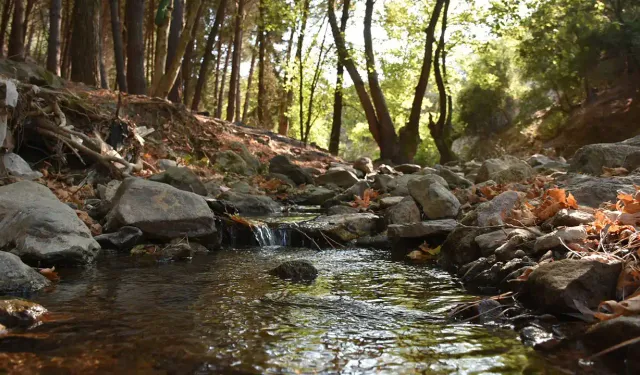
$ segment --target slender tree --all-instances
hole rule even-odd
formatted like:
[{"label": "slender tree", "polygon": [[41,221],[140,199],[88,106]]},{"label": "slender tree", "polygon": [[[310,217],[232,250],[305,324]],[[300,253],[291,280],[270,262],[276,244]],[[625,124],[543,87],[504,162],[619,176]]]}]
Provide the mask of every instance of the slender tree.
[{"label": "slender tree", "polygon": [[[338,58],[336,73],[336,83],[334,95],[334,101],[332,123],[329,145],[329,150],[332,155],[338,155],[342,122],[343,96],[344,66]],[[349,16],[350,0],[344,0],[341,18],[340,29],[341,34],[344,34]]]},{"label": "slender tree", "polygon": [[171,16],[171,0],[160,0],[155,20],[155,24],[157,28],[157,32],[155,48],[156,53],[155,54],[154,68],[153,81],[156,85],[161,76],[165,73],[168,47],[168,35]]},{"label": "slender tree", "polygon": [[291,105],[293,101],[293,95],[292,78],[289,67],[293,45],[294,37],[296,29],[292,25],[286,51],[285,63],[287,64],[287,68],[285,69],[283,81],[283,91],[279,111],[279,115],[278,134],[287,136],[288,132],[291,117],[290,112]]},{"label": "slender tree", "polygon": [[[173,0],[173,6],[172,17],[167,46],[167,61],[165,65],[170,63],[175,56],[177,47],[183,27],[184,15],[184,0]],[[182,75],[178,74],[177,78],[171,91],[168,96],[168,99],[175,103],[180,102],[180,88],[182,84]],[[195,29],[197,29],[196,25]]]},{"label": "slender tree", "polygon": [[49,34],[47,52],[47,69],[57,75],[60,74],[59,66],[60,52],[60,36],[61,18],[62,0],[51,0],[49,11]]},{"label": "slender tree", "polygon": [[254,72],[256,56],[256,45],[252,50],[250,66],[249,74],[247,79],[247,83],[241,120],[244,123],[246,123],[249,108],[251,88],[252,87]]},{"label": "slender tree", "polygon": [[15,0],[5,0],[3,5],[2,16],[0,22],[0,57],[4,57],[5,34],[6,35],[13,6]]},{"label": "slender tree", "polygon": [[81,82],[91,86],[98,86],[100,82],[99,65],[99,55],[100,33],[99,26],[100,6],[101,0],[87,0],[85,1],[77,1],[74,7],[73,16],[74,20],[73,35],[71,42],[71,80]]},{"label": "slender tree", "polygon": [[110,8],[112,32],[114,51],[114,57],[116,68],[116,80],[118,88],[121,92],[127,92],[127,82],[125,74],[124,48],[123,44],[121,26],[119,0],[110,0]]},{"label": "slender tree", "polygon": [[259,126],[264,128],[268,126],[269,123],[267,118],[266,97],[265,71],[266,69],[266,46],[267,42],[266,15],[267,8],[266,0],[259,0],[258,39],[259,48],[258,65],[258,87],[257,114]]},{"label": "slender tree", "polygon": [[236,103],[236,95],[238,90],[239,82],[242,45],[243,33],[243,23],[245,15],[244,7],[245,3],[245,0],[238,0],[235,17],[234,36],[233,53],[232,58],[230,83],[227,107],[226,118],[227,121],[233,121]]},{"label": "slender tree", "polygon": [[8,57],[15,60],[20,60],[24,59],[24,27],[25,9],[23,0],[15,0],[13,16],[8,48]]},{"label": "slender tree", "polygon": [[127,87],[130,94],[143,95],[147,93],[145,74],[144,26],[145,0],[126,0],[125,18],[127,42]]},{"label": "slender tree", "polygon": [[226,51],[224,65],[222,72],[217,104],[215,115],[216,118],[221,118],[222,114],[224,99],[224,91],[226,80],[230,59],[232,52],[232,39],[229,39]]},{"label": "slender tree", "polygon": [[104,52],[105,44],[105,40],[107,32],[107,26],[106,17],[108,12],[109,12],[107,3],[101,0],[101,6],[99,18],[100,18],[99,25],[99,41],[98,45],[99,49],[99,61],[100,83],[101,88],[106,89],[110,89],[109,84],[109,79],[106,67],[105,60]]}]

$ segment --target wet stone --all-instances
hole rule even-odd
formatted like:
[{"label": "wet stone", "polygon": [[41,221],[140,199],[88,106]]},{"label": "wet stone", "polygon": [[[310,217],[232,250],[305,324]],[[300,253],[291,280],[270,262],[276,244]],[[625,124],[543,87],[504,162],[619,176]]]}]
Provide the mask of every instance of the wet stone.
[{"label": "wet stone", "polygon": [[277,267],[268,272],[270,274],[285,280],[289,280],[295,282],[309,282],[315,280],[318,275],[318,270],[309,261],[303,260],[296,260],[292,261],[288,261],[281,264]]}]

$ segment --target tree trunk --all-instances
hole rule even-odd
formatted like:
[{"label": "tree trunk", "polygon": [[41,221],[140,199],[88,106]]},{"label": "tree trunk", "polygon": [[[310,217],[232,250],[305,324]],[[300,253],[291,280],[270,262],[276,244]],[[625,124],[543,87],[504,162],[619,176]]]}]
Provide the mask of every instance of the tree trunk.
[{"label": "tree trunk", "polygon": [[145,75],[144,26],[145,0],[126,0],[125,20],[127,41],[127,87],[129,93],[137,95],[145,95],[147,91]]},{"label": "tree trunk", "polygon": [[49,15],[50,20],[48,45],[47,52],[47,69],[57,75],[59,75],[60,39],[61,15],[62,0],[51,0]]},{"label": "tree trunk", "polygon": [[87,0],[85,1],[77,1],[74,7],[73,16],[74,21],[73,32],[73,36],[71,42],[71,80],[81,82],[91,86],[98,86],[100,81],[99,66],[99,51],[100,35],[99,24],[100,0]]},{"label": "tree trunk", "polygon": [[252,53],[252,57],[251,60],[249,73],[247,81],[247,87],[245,93],[245,98],[244,102],[242,115],[241,120],[244,123],[246,123],[249,108],[251,88],[253,81],[255,63],[256,57],[256,53],[255,48]]},{"label": "tree trunk", "polygon": [[222,73],[220,86],[218,100],[215,115],[216,118],[222,118],[222,111],[224,99],[224,90],[226,81],[226,77],[228,69],[230,58],[232,51],[232,39],[230,39],[227,46],[226,54]]},{"label": "tree trunk", "polygon": [[226,114],[226,121],[233,122],[236,102],[236,94],[238,90],[239,83],[241,56],[243,32],[243,22],[245,14],[244,8],[245,0],[238,0],[235,18],[234,36],[234,40],[231,70],[229,93]]},{"label": "tree trunk", "polygon": [[410,162],[414,159],[420,140],[419,127],[423,101],[426,91],[433,61],[433,45],[435,41],[435,29],[443,7],[445,0],[437,0],[427,28],[425,31],[426,35],[425,49],[420,76],[416,88],[409,119],[405,126],[400,132],[400,148],[401,158],[403,162]]},{"label": "tree trunk", "polygon": [[[174,0],[173,5],[172,17],[167,48],[167,59],[165,64],[169,64],[172,61],[176,54],[176,50],[183,27],[184,15],[184,0]],[[182,75],[178,73],[178,75],[170,93],[169,92],[168,99],[177,104],[180,100],[180,88],[182,81]]]},{"label": "tree trunk", "polygon": [[8,49],[8,57],[11,59],[20,61],[24,59],[24,19],[25,15],[24,0],[15,0],[14,10]]},{"label": "tree trunk", "polygon": [[29,25],[28,31],[27,36],[25,40],[26,43],[25,48],[25,58],[30,57],[32,44],[34,36],[35,30],[35,23],[34,25],[33,23]]},{"label": "tree trunk", "polygon": [[73,6],[73,2],[71,0],[67,0],[64,15],[64,37],[62,50],[61,63],[61,77],[68,79],[70,75],[70,52],[71,40],[73,25],[72,10]]},{"label": "tree trunk", "polygon": [[28,31],[30,24],[31,15],[35,4],[35,0],[27,0],[27,2],[25,8],[24,20],[23,25],[23,45],[27,40],[24,39],[25,38],[29,35]]},{"label": "tree trunk", "polygon": [[116,80],[118,88],[121,92],[127,92],[127,82],[125,74],[124,49],[123,44],[121,26],[119,0],[110,0],[110,9],[112,30],[112,34],[114,49],[114,57],[116,68]]},{"label": "tree trunk", "polygon": [[101,86],[102,89],[110,89],[109,84],[109,80],[107,71],[105,63],[104,53],[105,43],[105,37],[107,33],[106,26],[106,18],[108,10],[107,8],[108,4],[104,1],[100,0],[101,4],[100,17],[100,21],[99,48],[99,66]]},{"label": "tree trunk", "polygon": [[302,58],[302,52],[307,23],[310,4],[310,0],[304,0],[301,18],[301,23],[297,45],[296,54],[296,63],[298,67],[299,95],[299,118],[300,134],[301,140],[305,139],[304,134],[304,69]]},{"label": "tree trunk", "polygon": [[[183,102],[185,106],[190,107],[190,103],[192,102],[193,95],[191,91],[193,63],[193,54],[195,49],[196,29],[199,27],[200,23],[201,14],[199,13],[196,21],[196,25],[192,32],[192,36],[187,46],[183,59],[181,67],[181,79],[183,82]],[[175,81],[178,81],[177,77]]]},{"label": "tree trunk", "polygon": [[13,6],[15,0],[5,0],[4,2],[1,21],[0,22],[0,57],[4,57],[4,53],[5,37],[10,19]]},{"label": "tree trunk", "polygon": [[187,19],[186,26],[181,35],[176,51],[176,55],[174,59],[168,67],[166,73],[162,76],[157,85],[154,85],[152,92],[154,96],[166,98],[174,84],[176,80],[183,56],[192,37],[192,33],[202,6],[202,0],[194,0],[189,9],[187,15]]},{"label": "tree trunk", "polygon": [[[284,88],[279,110],[279,118],[278,133],[286,136],[288,133],[289,125],[291,116],[289,112],[293,98],[292,78],[289,69],[295,31],[295,27],[292,26],[286,52],[286,59],[287,69],[285,69],[283,83]],[[255,56],[255,52],[252,56],[252,61]]]},{"label": "tree trunk", "polygon": [[220,67],[222,52],[222,40],[221,36],[217,39],[216,48],[216,63],[215,67],[214,90],[213,94],[214,104],[214,108],[217,108],[219,92],[220,80]]},{"label": "tree trunk", "polygon": [[[316,66],[310,89],[309,102],[307,113],[307,118],[305,127],[305,131],[301,137],[305,145],[307,145],[309,138],[310,130],[312,126],[312,118],[314,103],[314,98],[317,86],[321,73],[321,68],[325,58],[326,54],[323,57],[325,43],[326,39],[326,29],[325,34],[322,41],[320,49],[319,55],[316,62]],[[320,26],[320,30],[322,29],[324,25]]]},{"label": "tree trunk", "polygon": [[[202,97],[202,91],[206,83],[209,66],[212,58],[212,54],[217,35],[225,15],[227,0],[220,0],[216,12],[214,23],[208,37],[204,53],[203,59],[201,64],[195,89],[193,101],[191,106],[192,110],[197,111]],[[241,0],[239,1],[243,2],[245,1]]]},{"label": "tree trunk", "polygon": [[262,128],[266,128],[266,88],[265,84],[266,46],[266,29],[265,25],[266,21],[266,7],[265,0],[259,0],[258,41],[259,45],[258,70],[258,92],[257,109],[258,125]]},{"label": "tree trunk", "polygon": [[[342,120],[343,98],[343,86],[344,66],[338,59],[337,68],[337,74],[335,91],[334,96],[334,108],[332,122],[332,126],[329,145],[329,150],[332,155],[338,155],[339,152],[340,136]],[[340,28],[340,32],[344,34],[349,15],[350,0],[344,0],[343,5]]]},{"label": "tree trunk", "polygon": [[164,73],[165,73],[168,47],[168,34],[171,17],[170,0],[159,1],[159,5],[155,23],[157,27],[157,32],[155,48],[156,51],[155,56],[153,81],[155,85]]}]

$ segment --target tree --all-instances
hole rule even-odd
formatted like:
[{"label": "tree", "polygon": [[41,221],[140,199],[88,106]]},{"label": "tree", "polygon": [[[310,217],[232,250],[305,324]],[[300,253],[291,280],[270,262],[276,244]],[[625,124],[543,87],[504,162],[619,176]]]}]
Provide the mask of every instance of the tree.
[{"label": "tree", "polygon": [[49,33],[47,53],[47,69],[57,75],[60,74],[59,66],[60,52],[60,36],[61,18],[62,0],[51,0],[49,11]]},{"label": "tree", "polygon": [[154,69],[153,82],[156,83],[165,72],[166,64],[168,38],[169,26],[171,18],[171,0],[160,0],[156,14],[155,23],[157,27],[157,31],[156,44],[155,48],[156,52],[154,60]]},{"label": "tree", "polygon": [[121,92],[127,92],[127,82],[125,74],[124,51],[121,28],[119,0],[110,0],[110,10],[114,51],[114,57],[116,68],[116,80],[118,88]]},{"label": "tree", "polygon": [[[173,0],[173,15],[171,21],[167,46],[167,59],[165,65],[170,63],[175,56],[177,47],[183,27],[184,11],[184,0]],[[176,104],[180,101],[179,90],[182,81],[181,79],[181,75],[179,74],[173,87],[167,98]]]},{"label": "tree", "polygon": [[129,93],[139,95],[145,95],[147,91],[147,85],[145,77],[144,21],[145,9],[145,0],[126,0],[125,21],[127,30],[126,34],[127,38],[127,87]]},{"label": "tree", "polygon": [[[336,73],[336,84],[334,94],[334,100],[332,124],[329,146],[329,150],[332,155],[338,155],[340,140],[340,135],[342,124],[343,94],[343,86],[344,66],[338,58]],[[349,16],[350,0],[344,0],[341,18],[340,29],[341,34],[344,34]]]},{"label": "tree", "polygon": [[269,123],[267,118],[265,77],[266,69],[266,50],[268,37],[267,35],[266,21],[267,7],[266,0],[259,0],[259,10],[258,31],[257,35],[259,47],[258,64],[258,91],[257,110],[258,124],[262,127],[268,127]]},{"label": "tree", "polygon": [[24,59],[24,28],[25,8],[22,0],[14,0],[14,10],[8,48],[8,58],[16,60],[20,60]]},{"label": "tree", "polygon": [[3,9],[0,24],[0,57],[4,56],[5,37],[11,15],[11,12],[14,4],[14,0],[5,0],[3,5]]},{"label": "tree", "polygon": [[235,17],[234,38],[233,53],[232,58],[230,83],[228,100],[226,118],[227,121],[233,121],[236,102],[236,98],[237,88],[239,84],[240,68],[243,32],[243,21],[245,16],[244,11],[245,0],[238,0]]},{"label": "tree", "polygon": [[71,79],[92,86],[98,86],[100,82],[99,65],[100,31],[99,24],[101,1],[97,0],[88,0],[84,1],[76,1],[73,13],[74,22],[73,27],[73,36],[71,40]]}]

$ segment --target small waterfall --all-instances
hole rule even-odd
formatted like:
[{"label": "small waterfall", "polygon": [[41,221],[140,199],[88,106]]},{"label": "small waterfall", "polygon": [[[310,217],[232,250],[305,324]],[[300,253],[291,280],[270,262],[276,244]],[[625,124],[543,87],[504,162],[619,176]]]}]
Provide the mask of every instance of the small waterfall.
[{"label": "small waterfall", "polygon": [[276,246],[280,244],[276,237],[276,233],[266,224],[261,222],[252,222],[252,229],[255,237],[260,247],[271,246]]}]

